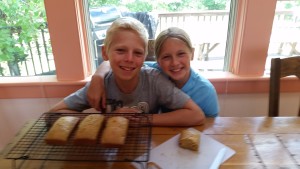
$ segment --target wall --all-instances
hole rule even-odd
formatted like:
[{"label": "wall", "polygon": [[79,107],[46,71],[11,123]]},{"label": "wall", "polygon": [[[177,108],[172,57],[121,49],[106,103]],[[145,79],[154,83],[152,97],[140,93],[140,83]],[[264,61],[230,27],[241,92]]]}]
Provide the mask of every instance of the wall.
[{"label": "wall", "polygon": [[[39,118],[41,114],[48,110],[49,108],[60,100],[59,98],[38,98],[34,99],[0,99],[0,150],[7,144],[22,127],[26,122]],[[219,94],[220,107],[221,109],[220,116],[266,116],[268,109],[268,95],[265,93],[261,94]],[[280,111],[286,116],[295,115],[299,106],[300,102],[300,93],[283,93],[281,99],[281,104]]]}]

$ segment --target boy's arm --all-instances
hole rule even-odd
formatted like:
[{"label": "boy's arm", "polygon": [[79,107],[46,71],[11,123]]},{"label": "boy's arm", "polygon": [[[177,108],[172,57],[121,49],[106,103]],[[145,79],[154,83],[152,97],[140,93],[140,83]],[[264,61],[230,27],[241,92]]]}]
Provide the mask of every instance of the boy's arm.
[{"label": "boy's arm", "polygon": [[78,111],[76,111],[69,109],[67,105],[65,104],[64,100],[62,100],[59,102],[51,108],[48,112],[59,113],[78,113]]},{"label": "boy's arm", "polygon": [[[87,94],[89,104],[94,108],[98,110],[100,110],[101,106],[103,108],[105,108],[106,104],[105,87],[104,83],[104,79],[105,75],[109,72],[110,68],[110,66],[109,61],[103,61],[98,67],[96,71],[93,75],[91,79],[90,86],[88,87]],[[100,102],[101,100],[101,104],[100,106]]]},{"label": "boy's arm", "polygon": [[186,103],[183,108],[175,110],[170,112],[158,114],[154,114],[153,117],[152,125],[155,126],[191,126],[200,125],[204,124],[205,120],[205,116],[202,110],[198,106],[196,103],[194,103],[192,99],[189,99]]}]

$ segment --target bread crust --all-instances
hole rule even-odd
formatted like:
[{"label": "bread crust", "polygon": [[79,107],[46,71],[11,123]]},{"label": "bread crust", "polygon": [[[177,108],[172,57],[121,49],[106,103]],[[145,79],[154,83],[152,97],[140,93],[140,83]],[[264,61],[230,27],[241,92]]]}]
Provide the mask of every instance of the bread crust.
[{"label": "bread crust", "polygon": [[103,126],[104,116],[100,114],[91,114],[89,115],[88,115],[80,122],[75,134],[74,139],[74,144],[77,145],[96,145],[99,133],[99,132]]},{"label": "bread crust", "polygon": [[115,117],[110,117],[107,121],[106,125],[103,131],[101,139],[101,144],[107,147],[120,147],[124,145],[126,140],[129,121],[127,118],[120,116],[113,116]]},{"label": "bread crust", "polygon": [[198,131],[191,129],[185,129],[187,130],[183,130],[180,135],[179,142],[179,146],[183,148],[195,151],[198,151],[199,149],[200,137],[200,133]]},{"label": "bread crust", "polygon": [[64,116],[57,119],[52,126],[45,136],[45,138],[44,139],[47,144],[54,145],[63,145],[67,143],[70,135],[76,126],[79,120],[79,118],[78,117],[70,116]]}]

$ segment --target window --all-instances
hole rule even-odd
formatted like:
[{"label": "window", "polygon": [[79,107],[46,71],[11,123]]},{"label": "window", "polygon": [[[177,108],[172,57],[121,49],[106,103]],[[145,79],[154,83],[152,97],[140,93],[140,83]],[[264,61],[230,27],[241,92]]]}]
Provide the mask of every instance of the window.
[{"label": "window", "polygon": [[277,0],[276,8],[275,13],[269,47],[268,51],[268,55],[266,63],[266,68],[265,73],[269,75],[270,69],[271,58],[278,57],[290,57],[300,55],[300,41],[300,1],[296,0]]},{"label": "window", "polygon": [[195,51],[192,64],[195,68],[203,71],[206,70],[223,70],[227,37],[230,9],[230,0],[221,0],[217,1],[213,0],[195,1],[150,1],[152,0],[144,1],[135,0],[133,1],[112,1],[102,5],[102,1],[92,0],[88,0],[88,6],[86,9],[89,21],[87,26],[90,31],[90,43],[94,54],[91,60],[94,61],[92,67],[97,67],[102,62],[101,51],[101,46],[105,37],[105,32],[109,26],[116,18],[123,17],[133,17],[139,20],[144,24],[148,31],[150,39],[154,39],[161,31],[173,26],[179,27],[185,30],[190,35]]},{"label": "window", "polygon": [[46,21],[46,15],[43,0],[18,1],[2,0],[0,8],[0,35],[1,33],[0,42],[0,76],[23,76],[42,75],[55,74],[55,68],[53,56],[50,43],[50,38],[48,28]]},{"label": "window", "polygon": [[[86,36],[90,37],[90,45],[89,49],[91,66],[94,70],[101,61],[101,46],[105,37],[105,32],[113,20],[119,17],[125,16],[140,17],[144,14],[149,14],[152,22],[148,27],[150,38],[154,38],[162,30],[170,26],[177,26],[186,30],[192,38],[195,49],[195,55],[192,65],[198,69],[203,71],[208,70],[230,70],[230,60],[231,54],[229,48],[226,44],[232,44],[228,39],[228,31],[234,30],[227,25],[237,21],[234,19],[229,22],[229,13],[235,13],[236,8],[229,12],[232,3],[236,3],[237,1],[224,0],[220,1],[211,0],[197,1],[197,6],[192,0],[193,5],[188,4],[187,1],[178,2],[169,1],[160,3],[151,1],[150,2],[140,1],[135,2],[131,1],[110,1],[109,4],[101,4],[102,1],[90,0],[77,0],[73,3],[81,2],[86,3],[86,20],[88,20],[88,32]],[[56,71],[53,54],[50,42],[50,37],[44,7],[43,0],[23,1],[14,1],[4,0],[0,10],[0,30],[1,34],[0,43],[0,76],[21,76],[44,75],[54,75]],[[278,0],[277,3],[271,38],[269,46],[268,55],[265,66],[266,74],[268,74],[271,57],[287,57],[299,54],[298,36],[293,36],[299,34],[299,2],[296,0]],[[36,24],[22,24],[26,26],[19,29],[14,29],[16,23],[24,23],[19,20],[25,21],[32,19]],[[35,33],[29,38],[23,36],[23,32],[27,32],[26,36],[35,31]],[[9,33],[7,33],[8,27],[12,30],[13,36]],[[5,15],[10,15],[11,20],[7,20]],[[31,9],[34,15],[27,15]],[[21,38],[28,40],[19,43]],[[258,2],[249,2],[247,6]],[[7,13],[8,9],[11,11],[20,11]],[[66,24],[66,29],[72,25]],[[7,41],[7,36],[12,41]],[[188,25],[193,22],[193,26]],[[12,42],[8,46],[7,42]],[[9,51],[15,52],[9,54]]]},{"label": "window", "polygon": [[[51,44],[53,56],[55,60],[56,76],[37,76],[17,78],[9,77],[0,77],[0,98],[57,98],[64,97],[74,91],[83,86],[93,72],[90,66],[92,62],[88,56],[92,56],[88,47],[94,45],[88,45],[87,36],[90,31],[86,31],[85,16],[83,12],[85,0],[44,0],[47,17],[48,28],[51,36]],[[241,1],[235,0],[231,0],[234,2],[236,17],[233,21],[236,26],[234,29],[228,29],[233,32],[232,41],[232,49],[229,54],[230,58],[228,64],[229,72],[218,72],[212,71],[203,73],[213,84],[216,88],[218,93],[222,94],[239,93],[267,92],[268,86],[268,76],[264,76],[266,57],[269,45],[276,4],[276,0],[245,0]],[[283,86],[283,91],[299,91],[298,79],[288,80],[288,86]]]}]

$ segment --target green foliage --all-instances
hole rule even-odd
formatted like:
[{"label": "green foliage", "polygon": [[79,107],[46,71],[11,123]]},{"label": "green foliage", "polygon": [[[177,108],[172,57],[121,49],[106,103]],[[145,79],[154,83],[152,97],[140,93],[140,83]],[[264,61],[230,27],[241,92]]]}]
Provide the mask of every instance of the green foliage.
[{"label": "green foliage", "polygon": [[4,30],[0,30],[0,35],[1,33],[0,40],[0,62],[7,61],[22,61],[25,59],[24,48],[19,45],[18,39],[12,37],[11,35],[11,31],[8,29],[2,29]]},{"label": "green foliage", "polygon": [[168,11],[174,12],[181,11],[183,9],[182,2],[173,2],[166,4],[167,10]]},{"label": "green foliage", "polygon": [[135,2],[129,3],[126,4],[126,8],[133,12],[136,12],[145,11],[149,12],[153,10],[153,7],[149,2],[141,0],[136,0]]},{"label": "green foliage", "polygon": [[288,4],[285,4],[285,9],[290,9],[294,6],[290,3],[286,3]]},{"label": "green foliage", "polygon": [[201,1],[204,7],[208,10],[224,10],[226,8],[226,4],[227,0],[203,0]]},{"label": "green foliage", "polygon": [[[45,12],[44,7],[43,0],[1,0],[0,13],[0,63],[7,61],[8,65],[12,65],[16,66],[20,62],[26,60],[26,56],[24,45],[30,43],[32,40],[37,38],[38,31],[41,24],[45,22]],[[16,76],[20,72],[15,72]],[[0,70],[4,71],[2,67]]]},{"label": "green foliage", "polygon": [[120,0],[89,0],[88,3],[89,1],[89,6],[92,7],[97,7],[105,5],[114,5],[119,6],[120,4]]},{"label": "green foliage", "polygon": [[179,12],[183,11],[200,10],[206,9],[207,10],[220,10],[225,9],[226,5],[226,4],[228,0],[175,0],[162,1],[144,0],[133,0],[125,4],[122,4],[122,1],[118,0],[89,0],[89,3],[90,7],[94,7],[106,5],[113,5],[120,6],[122,5],[126,7],[129,11],[136,12],[142,11],[145,12],[161,11],[168,12]]}]

